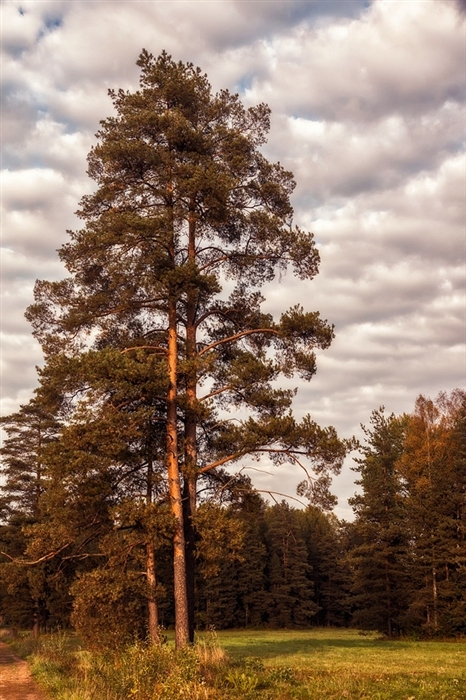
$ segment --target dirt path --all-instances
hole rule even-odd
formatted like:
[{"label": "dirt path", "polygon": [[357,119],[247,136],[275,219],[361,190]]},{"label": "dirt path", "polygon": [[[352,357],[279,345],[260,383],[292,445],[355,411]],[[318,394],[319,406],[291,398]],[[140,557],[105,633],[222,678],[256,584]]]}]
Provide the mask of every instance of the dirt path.
[{"label": "dirt path", "polygon": [[45,700],[44,696],[38,689],[31,676],[27,663],[15,656],[8,646],[4,643],[0,642],[0,700]]}]

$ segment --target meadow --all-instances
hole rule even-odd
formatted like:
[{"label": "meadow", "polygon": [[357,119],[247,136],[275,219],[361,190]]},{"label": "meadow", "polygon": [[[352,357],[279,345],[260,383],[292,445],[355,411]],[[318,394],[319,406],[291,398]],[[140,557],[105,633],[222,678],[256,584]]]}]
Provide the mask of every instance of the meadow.
[{"label": "meadow", "polygon": [[371,634],[364,634],[355,630],[327,629],[313,629],[309,631],[272,631],[219,633],[220,642],[230,658],[239,661],[249,658],[257,659],[268,670],[288,668],[295,676],[296,685],[280,693],[263,697],[278,698],[324,698],[334,700],[341,698],[419,700],[424,699],[453,700],[466,698],[466,643],[430,641],[390,641]]},{"label": "meadow", "polygon": [[160,650],[139,643],[118,652],[91,652],[81,649],[77,639],[64,633],[46,636],[33,651],[25,639],[15,641],[16,649],[29,657],[35,677],[52,700],[60,700],[257,700],[464,700],[466,696],[466,640],[444,641],[389,640],[352,630],[314,628],[310,630],[242,630],[200,634],[194,647],[182,652],[175,652],[170,637]]}]

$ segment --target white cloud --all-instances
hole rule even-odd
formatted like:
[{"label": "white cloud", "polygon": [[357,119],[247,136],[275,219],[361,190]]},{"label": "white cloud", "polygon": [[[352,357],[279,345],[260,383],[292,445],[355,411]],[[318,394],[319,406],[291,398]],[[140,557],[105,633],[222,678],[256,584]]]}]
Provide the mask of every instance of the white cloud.
[{"label": "white cloud", "polygon": [[287,33],[262,44],[259,60],[266,61],[269,67],[267,75],[254,81],[248,95],[254,101],[266,99],[274,109],[280,110],[284,102],[291,113],[329,120],[363,123],[402,111],[406,114],[420,114],[432,105],[464,97],[463,72],[464,44],[464,26],[458,26],[457,16],[448,5],[441,2],[424,2],[397,0],[381,0],[372,4],[368,12],[356,20],[328,24],[322,27],[313,28],[304,23]]},{"label": "white cloud", "polygon": [[36,14],[24,11],[21,4],[16,2],[4,3],[1,13],[2,31],[2,45],[4,50],[10,50],[19,53],[34,44],[42,24],[40,17]]}]

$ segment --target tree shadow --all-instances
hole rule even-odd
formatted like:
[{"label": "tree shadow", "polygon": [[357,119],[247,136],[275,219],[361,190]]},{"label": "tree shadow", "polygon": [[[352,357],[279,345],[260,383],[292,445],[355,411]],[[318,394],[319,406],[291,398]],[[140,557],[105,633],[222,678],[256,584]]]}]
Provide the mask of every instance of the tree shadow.
[{"label": "tree shadow", "polygon": [[265,636],[251,636],[245,635],[244,640],[237,638],[231,641],[227,638],[222,640],[222,645],[228,653],[235,657],[249,656],[264,659],[275,657],[284,657],[296,655],[310,655],[318,653],[327,653],[333,649],[337,650],[358,651],[365,649],[372,651],[379,646],[383,646],[384,650],[395,647],[396,642],[377,638],[364,636],[347,638],[343,637],[339,638],[334,636],[316,638],[312,633],[308,637],[287,635],[281,639],[273,638],[269,639]]}]

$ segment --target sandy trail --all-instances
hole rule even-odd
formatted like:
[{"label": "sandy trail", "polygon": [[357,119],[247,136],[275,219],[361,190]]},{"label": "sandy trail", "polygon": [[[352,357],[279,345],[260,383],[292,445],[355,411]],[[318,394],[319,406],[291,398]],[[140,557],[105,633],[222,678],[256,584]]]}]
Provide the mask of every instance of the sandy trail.
[{"label": "sandy trail", "polygon": [[14,655],[10,648],[4,643],[0,642],[0,700],[45,700],[45,696],[39,691],[31,676],[28,664]]}]

